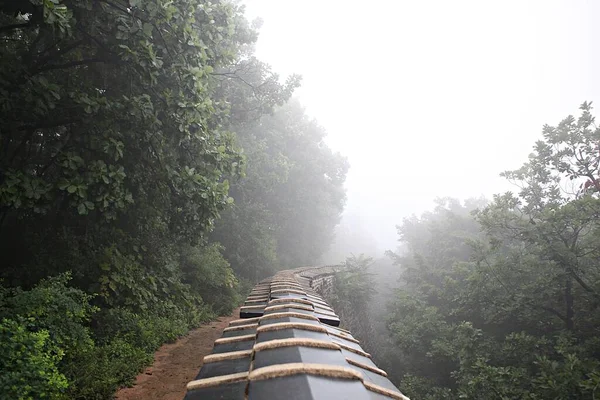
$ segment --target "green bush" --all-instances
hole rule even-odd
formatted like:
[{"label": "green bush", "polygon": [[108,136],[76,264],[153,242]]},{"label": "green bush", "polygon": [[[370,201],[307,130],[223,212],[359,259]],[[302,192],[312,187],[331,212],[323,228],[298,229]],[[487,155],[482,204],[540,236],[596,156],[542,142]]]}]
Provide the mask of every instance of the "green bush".
[{"label": "green bush", "polygon": [[192,293],[192,289],[187,284],[179,283],[180,289],[176,296],[158,301],[151,306],[144,314],[153,315],[167,318],[173,321],[177,320],[185,322],[189,328],[195,327],[202,323],[207,321],[214,317],[214,313],[210,305],[204,302],[202,298],[199,294]]},{"label": "green bush", "polygon": [[[30,290],[0,287],[0,316],[3,320],[0,330],[1,371],[0,394],[10,393],[10,399],[57,399],[62,397],[72,399],[109,399],[119,387],[130,384],[136,374],[152,361],[153,352],[164,343],[173,341],[213,315],[210,305],[204,304],[200,296],[192,293],[192,285],[174,281],[170,286],[172,290],[159,300],[148,301],[146,309],[134,311],[128,307],[98,308],[91,305],[93,297],[78,289],[68,286],[71,274],[63,274],[42,281]],[[211,246],[207,251],[196,249],[190,256],[197,266],[194,290],[216,297],[212,305],[217,312],[227,312],[236,304],[238,284],[227,263],[221,258],[219,247]],[[201,275],[200,268],[218,268],[223,274]]]},{"label": "green bush", "polygon": [[180,262],[185,278],[185,282],[189,284],[193,293],[199,294],[211,307],[215,313],[221,315],[230,313],[241,302],[241,297],[239,291],[240,287],[239,282],[229,264],[222,254],[223,246],[216,244],[212,244],[204,247],[190,247],[182,249]]},{"label": "green bush", "polygon": [[35,332],[44,330],[48,332],[52,341],[64,349],[66,353],[78,353],[81,349],[92,346],[93,342],[87,325],[93,313],[98,309],[90,305],[90,301],[93,297],[78,289],[66,285],[71,279],[70,273],[66,273],[43,280],[31,290],[25,291],[19,288],[3,289],[0,293],[0,318],[12,318],[16,316],[25,319],[28,331]]},{"label": "green bush", "polygon": [[48,344],[61,357],[53,358],[54,365],[69,384],[68,392],[70,398],[72,393],[77,392],[77,386],[70,384],[76,380],[81,371],[77,365],[81,364],[80,356],[94,350],[94,342],[88,325],[92,315],[98,309],[90,305],[91,296],[80,290],[66,285],[71,278],[69,273],[42,280],[37,286],[27,291],[17,288],[0,290],[0,317],[22,321],[22,327],[28,335],[42,335]]},{"label": "green bush", "polygon": [[98,324],[97,336],[100,343],[107,343],[116,338],[120,338],[134,346],[148,352],[153,352],[161,345],[166,342],[171,342],[187,332],[189,327],[184,320],[175,316],[170,318],[149,314],[137,314],[125,308],[115,308],[106,310],[99,314],[97,322]]},{"label": "green bush", "polygon": [[1,366],[0,389],[3,394],[10,393],[9,398],[28,399],[56,398],[83,399],[109,399],[119,387],[128,384],[143,367],[152,361],[152,352],[164,342],[173,340],[187,331],[188,326],[183,319],[146,315],[142,316],[121,308],[106,311],[97,316],[108,315],[113,318],[96,319],[95,323],[99,326],[99,342],[95,342],[89,324],[92,314],[98,310],[89,304],[91,297],[80,290],[67,286],[70,276],[65,274],[43,281],[31,290],[1,288],[0,293],[0,316],[4,317],[0,330]]},{"label": "green bush", "polygon": [[72,378],[72,389],[69,394],[70,399],[100,400],[112,399],[116,390],[131,383],[134,377],[147,365],[153,360],[152,354],[127,342],[124,338],[117,338],[107,343],[97,346],[82,354],[74,360],[72,367],[80,372]]},{"label": "green bush", "polygon": [[0,323],[0,392],[4,398],[17,400],[40,399],[63,399],[65,391],[68,385],[67,380],[58,370],[58,364],[63,356],[62,350],[55,345],[50,338],[49,332],[45,330],[31,332],[26,328],[27,320],[18,321],[4,318]]}]

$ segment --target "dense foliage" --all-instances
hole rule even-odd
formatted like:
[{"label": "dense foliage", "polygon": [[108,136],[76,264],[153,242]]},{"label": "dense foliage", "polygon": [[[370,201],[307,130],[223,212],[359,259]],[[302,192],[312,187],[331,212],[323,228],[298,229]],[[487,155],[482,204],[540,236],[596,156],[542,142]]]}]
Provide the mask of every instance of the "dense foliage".
[{"label": "dense foliage", "polygon": [[398,287],[400,274],[397,266],[388,258],[374,259],[361,254],[358,256],[352,255],[345,260],[343,269],[336,273],[331,290],[327,290],[323,293],[340,318],[342,327],[351,331],[354,337],[360,339],[361,347],[371,355],[377,366],[385,370],[393,381],[400,382],[402,377],[400,373],[404,364],[404,360],[392,338],[386,328],[387,311],[385,305],[394,294]]},{"label": "dense foliage", "polygon": [[349,329],[355,335],[361,338],[363,347],[368,348],[373,334],[373,322],[368,305],[373,299],[376,293],[374,282],[373,275],[370,271],[373,261],[372,259],[361,254],[358,256],[353,255],[347,258],[343,264],[344,268],[335,275],[331,292],[328,296],[328,300],[339,317],[343,328]]},{"label": "dense foliage", "polygon": [[258,25],[248,23],[239,4],[230,1],[176,0],[1,0],[0,5],[0,275],[0,393],[10,393],[12,398],[61,398],[106,399],[151,360],[151,354],[160,344],[174,339],[215,314],[230,312],[239,302],[247,283],[279,268],[313,262],[325,251],[343,207],[346,161],[323,144],[324,131],[295,103],[286,104],[300,80],[294,75],[285,81],[252,54]]},{"label": "dense foliage", "polygon": [[233,268],[243,276],[254,280],[272,275],[277,265],[309,265],[316,262],[320,255],[327,250],[344,204],[345,196],[343,185],[348,167],[346,159],[334,153],[322,142],[326,132],[313,120],[309,119],[296,101],[292,101],[271,115],[263,118],[255,124],[240,127],[236,130],[248,161],[246,178],[232,185],[231,195],[235,200],[234,206],[226,212],[218,223],[213,237],[231,250],[226,255]]},{"label": "dense foliage", "polygon": [[600,237],[599,200],[600,129],[596,128],[589,104],[583,103],[580,118],[568,117],[556,126],[544,126],[542,140],[537,142],[529,159],[520,169],[502,174],[519,186],[519,192],[495,196],[492,202],[470,201],[463,204],[453,200],[442,200],[434,212],[405,220],[397,229],[406,251],[392,255],[403,270],[404,287],[398,291],[390,307],[388,330],[394,341],[398,362],[395,366],[395,378],[407,395],[422,399],[591,399],[598,395],[600,387]]}]

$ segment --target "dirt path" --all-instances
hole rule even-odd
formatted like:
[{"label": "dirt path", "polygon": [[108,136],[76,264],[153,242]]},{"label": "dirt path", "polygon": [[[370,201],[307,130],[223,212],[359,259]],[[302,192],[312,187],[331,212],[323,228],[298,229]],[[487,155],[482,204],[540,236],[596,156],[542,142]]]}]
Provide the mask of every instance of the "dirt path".
[{"label": "dirt path", "polygon": [[202,364],[203,357],[211,352],[215,340],[220,337],[224,328],[228,326],[230,321],[239,318],[239,309],[236,309],[230,316],[218,318],[218,320],[202,326],[192,331],[186,336],[171,344],[163,345],[155,354],[153,365],[149,367],[141,374],[137,376],[134,387],[122,389],[116,393],[116,400],[182,400],[186,392],[185,388],[187,383],[195,378]]}]

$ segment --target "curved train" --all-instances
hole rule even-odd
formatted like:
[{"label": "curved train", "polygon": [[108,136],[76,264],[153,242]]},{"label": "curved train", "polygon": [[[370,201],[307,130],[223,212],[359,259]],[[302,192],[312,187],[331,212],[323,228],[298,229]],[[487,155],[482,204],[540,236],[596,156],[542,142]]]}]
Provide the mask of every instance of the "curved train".
[{"label": "curved train", "polygon": [[228,328],[224,329],[222,337],[216,340],[212,353],[204,358],[203,365],[195,380],[188,383],[185,400],[207,400],[220,399],[243,400],[288,400],[363,399],[380,400],[387,399],[408,400],[388,378],[386,372],[378,368],[356,339],[346,330],[339,328],[340,320],[332,309],[316,291],[331,281],[333,275],[340,267],[306,267],[280,272],[255,286],[240,311],[240,319],[231,322]]}]

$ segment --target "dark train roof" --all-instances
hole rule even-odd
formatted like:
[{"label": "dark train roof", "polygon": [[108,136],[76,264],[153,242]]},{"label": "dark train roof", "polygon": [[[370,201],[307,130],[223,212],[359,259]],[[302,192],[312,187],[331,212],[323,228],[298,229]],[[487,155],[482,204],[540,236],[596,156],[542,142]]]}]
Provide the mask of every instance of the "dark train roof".
[{"label": "dark train roof", "polygon": [[187,393],[184,400],[205,400],[220,399],[261,400],[372,399],[391,399],[408,400],[388,378],[386,372],[378,368],[356,339],[346,330],[339,328],[340,320],[333,310],[315,291],[327,283],[340,266],[307,267],[281,272],[255,286],[240,311],[240,319],[234,321],[224,330],[221,338],[216,340],[212,353],[204,358],[203,365],[197,377],[187,385]]}]

